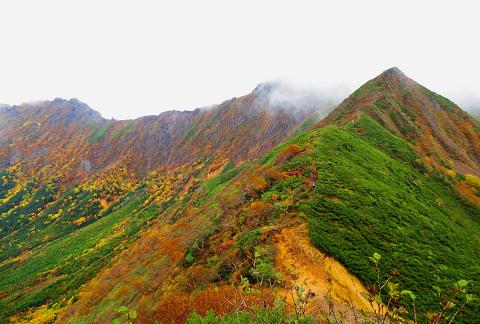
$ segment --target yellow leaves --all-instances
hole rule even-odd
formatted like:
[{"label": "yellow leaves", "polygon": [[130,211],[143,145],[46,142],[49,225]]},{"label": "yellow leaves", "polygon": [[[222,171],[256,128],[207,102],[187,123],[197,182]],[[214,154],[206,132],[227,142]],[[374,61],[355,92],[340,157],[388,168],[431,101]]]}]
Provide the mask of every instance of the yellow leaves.
[{"label": "yellow leaves", "polygon": [[456,173],[454,170],[448,169],[444,172],[451,177],[455,177]]},{"label": "yellow leaves", "polygon": [[49,323],[54,321],[57,316],[57,314],[60,310],[59,306],[56,303],[53,307],[51,306],[44,305],[37,308],[32,309],[20,315],[16,315],[10,318],[11,323],[27,323],[34,324]]},{"label": "yellow leaves", "polygon": [[[108,199],[112,199],[121,195],[134,189],[137,183],[132,174],[128,172],[127,167],[124,165],[113,167],[102,173],[100,177],[83,184],[81,187],[82,190],[92,192],[97,190],[102,192],[100,195],[103,198]],[[93,194],[97,197],[99,195]]]},{"label": "yellow leaves", "polygon": [[261,192],[262,191],[268,186],[268,182],[262,176],[256,175],[254,175],[250,177],[250,185],[252,189],[256,190]]},{"label": "yellow leaves", "polygon": [[34,123],[31,121],[27,121],[23,123],[21,127],[25,128]]},{"label": "yellow leaves", "polygon": [[465,177],[466,181],[471,185],[475,187],[480,188],[480,178],[474,175],[470,174],[466,174]]},{"label": "yellow leaves", "polygon": [[56,220],[60,217],[63,212],[63,209],[59,209],[57,213],[55,214],[50,214],[49,217],[51,221]]},{"label": "yellow leaves", "polygon": [[173,170],[168,171],[164,170],[153,171],[145,182],[147,191],[149,195],[143,205],[147,205],[151,203],[160,204],[170,201],[175,195],[181,199],[185,196],[192,184],[199,182],[192,176],[199,167],[203,168],[204,164],[195,163],[191,164],[187,164]]},{"label": "yellow leaves", "polygon": [[24,188],[25,184],[21,183],[17,183],[14,188],[13,188],[9,191],[4,199],[0,199],[0,204],[2,204],[6,202],[10,199],[16,194],[22,190]]},{"label": "yellow leaves", "polygon": [[79,226],[86,222],[87,220],[85,216],[83,216],[73,222],[75,225]]}]

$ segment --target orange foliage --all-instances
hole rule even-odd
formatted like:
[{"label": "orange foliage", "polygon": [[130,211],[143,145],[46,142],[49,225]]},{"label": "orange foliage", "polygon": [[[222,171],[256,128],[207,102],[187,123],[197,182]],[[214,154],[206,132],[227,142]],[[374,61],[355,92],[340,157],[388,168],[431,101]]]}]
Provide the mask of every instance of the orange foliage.
[{"label": "orange foliage", "polygon": [[216,253],[219,254],[224,251],[229,249],[234,244],[234,240],[231,240],[231,239],[227,241],[220,244],[216,250]]},{"label": "orange foliage", "polygon": [[247,173],[245,176],[245,186],[244,190],[251,196],[254,196],[262,192],[267,188],[269,184],[265,178],[263,176],[256,174]]},{"label": "orange foliage", "polygon": [[99,200],[101,205],[103,209],[105,209],[109,207],[109,204],[107,200],[105,199],[101,199]]},{"label": "orange foliage", "polygon": [[463,195],[463,196],[467,198],[472,202],[477,205],[480,205],[480,197],[476,195],[475,194],[472,190],[471,186],[464,182],[460,182],[462,183],[458,183],[456,187],[459,193]]},{"label": "orange foliage", "polygon": [[301,152],[303,149],[298,145],[293,144],[293,145],[288,146],[286,149],[279,153],[275,162],[277,165],[285,163],[287,161],[293,156]]},{"label": "orange foliage", "polygon": [[144,289],[146,280],[142,278],[137,278],[133,280],[132,281],[132,286],[138,291],[142,291]]},{"label": "orange foliage", "polygon": [[261,201],[256,201],[252,203],[251,202],[250,208],[252,215],[257,223],[258,224],[264,224],[268,221],[268,217],[269,217],[273,210],[273,205],[270,203],[265,202]]},{"label": "orange foliage", "polygon": [[223,286],[219,287],[209,287],[202,291],[193,294],[179,293],[168,295],[164,297],[157,303],[153,309],[153,314],[147,309],[139,309],[139,320],[145,322],[153,322],[156,320],[161,320],[165,323],[184,323],[190,314],[195,311],[202,315],[211,310],[220,316],[222,316],[233,311],[242,311],[257,307],[267,307],[273,305],[274,300],[272,292],[266,289],[257,290],[257,293],[245,293],[239,289],[233,286]]},{"label": "orange foliage", "polygon": [[264,190],[268,185],[268,183],[262,176],[256,175],[252,175],[254,176],[250,177],[250,186],[255,190],[260,192]]},{"label": "orange foliage", "polygon": [[271,179],[277,181],[286,179],[288,176],[277,167],[270,167],[272,168],[268,168],[265,172],[267,179]]}]

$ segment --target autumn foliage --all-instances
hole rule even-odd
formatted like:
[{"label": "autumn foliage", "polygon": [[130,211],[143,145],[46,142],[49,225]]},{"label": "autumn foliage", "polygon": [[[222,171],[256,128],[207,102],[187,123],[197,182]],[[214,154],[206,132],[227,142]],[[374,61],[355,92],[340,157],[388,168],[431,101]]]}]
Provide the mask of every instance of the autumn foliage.
[{"label": "autumn foliage", "polygon": [[244,291],[240,288],[225,285],[218,287],[209,287],[204,290],[192,294],[180,293],[171,294],[160,298],[158,302],[154,307],[152,312],[147,309],[143,309],[139,310],[139,320],[143,322],[153,322],[160,319],[165,323],[184,323],[190,314],[195,311],[201,315],[205,315],[209,310],[213,310],[217,315],[221,316],[233,312],[237,312],[244,311],[256,308],[269,307],[273,305],[274,299],[272,291],[267,289],[255,289],[255,291],[249,292]]},{"label": "autumn foliage", "polygon": [[293,144],[289,146],[279,154],[277,158],[276,163],[278,165],[285,163],[287,161],[293,156],[301,152],[303,150],[302,149],[299,145]]}]

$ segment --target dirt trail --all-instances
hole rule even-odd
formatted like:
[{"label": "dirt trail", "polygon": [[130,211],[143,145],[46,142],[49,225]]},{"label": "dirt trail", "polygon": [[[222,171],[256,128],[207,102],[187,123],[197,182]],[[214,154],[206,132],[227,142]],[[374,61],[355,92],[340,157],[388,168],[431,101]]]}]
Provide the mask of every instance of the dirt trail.
[{"label": "dirt trail", "polygon": [[314,295],[310,304],[313,307],[326,304],[325,298],[329,293],[336,305],[351,302],[357,309],[368,312],[372,311],[370,305],[366,299],[362,294],[367,293],[366,289],[363,284],[340,263],[332,257],[326,255],[313,246],[310,241],[306,224],[302,220],[282,228],[282,231],[275,236],[275,245],[277,250],[276,263],[276,269],[283,274],[283,278],[298,286],[304,286],[306,291],[310,290]]}]

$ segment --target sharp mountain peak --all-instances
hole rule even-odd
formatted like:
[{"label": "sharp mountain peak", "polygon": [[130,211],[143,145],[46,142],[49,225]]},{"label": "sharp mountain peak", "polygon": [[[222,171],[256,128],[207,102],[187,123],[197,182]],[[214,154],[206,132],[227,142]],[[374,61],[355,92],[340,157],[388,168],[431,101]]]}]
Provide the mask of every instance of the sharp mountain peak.
[{"label": "sharp mountain peak", "polygon": [[324,119],[317,125],[321,127],[332,123],[342,125],[359,119],[362,114],[366,114],[391,131],[416,146],[421,156],[427,157],[435,156],[439,164],[449,161],[463,172],[467,171],[476,174],[480,172],[478,166],[480,162],[480,146],[476,138],[480,128],[475,120],[451,101],[421,85],[408,77],[396,66],[383,72],[357,89]]},{"label": "sharp mountain peak", "polygon": [[382,76],[387,76],[385,77],[392,76],[400,76],[404,77],[406,76],[398,67],[394,66],[394,67],[388,69],[381,73]]}]

